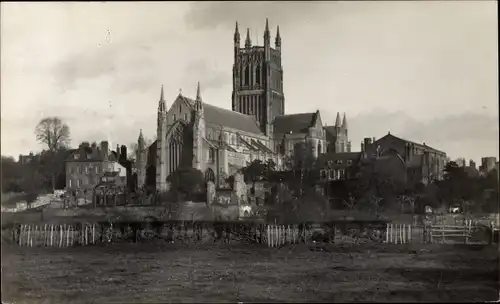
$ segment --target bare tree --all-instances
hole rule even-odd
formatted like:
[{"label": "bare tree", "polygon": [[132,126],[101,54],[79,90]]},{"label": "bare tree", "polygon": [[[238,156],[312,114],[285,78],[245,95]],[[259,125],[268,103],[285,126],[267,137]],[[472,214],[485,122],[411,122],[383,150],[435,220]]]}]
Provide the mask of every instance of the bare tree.
[{"label": "bare tree", "polygon": [[52,117],[45,117],[39,122],[35,129],[36,138],[39,142],[47,145],[48,150],[41,153],[42,173],[51,179],[52,190],[54,190],[57,176],[64,168],[64,160],[67,156],[67,148],[70,143],[70,130],[68,125],[62,121],[59,117],[54,116]]},{"label": "bare tree", "polygon": [[49,150],[50,151],[54,152],[61,148],[69,146],[70,140],[70,130],[67,124],[62,121],[59,117],[53,116],[55,117],[48,117],[44,118],[40,121],[36,127],[35,132],[36,138],[38,141],[47,145]]}]

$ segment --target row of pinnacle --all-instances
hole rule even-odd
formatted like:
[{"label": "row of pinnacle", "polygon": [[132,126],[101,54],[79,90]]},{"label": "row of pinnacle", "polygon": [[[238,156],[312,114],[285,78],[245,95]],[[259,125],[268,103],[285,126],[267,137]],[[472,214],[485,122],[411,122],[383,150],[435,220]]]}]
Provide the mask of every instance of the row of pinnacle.
[{"label": "row of pinnacle", "polygon": [[[234,43],[239,45],[240,41],[240,37],[238,25],[238,22],[236,22],[234,38]],[[269,27],[268,20],[266,17],[266,24],[264,34],[264,41],[268,41],[270,37],[270,32]],[[275,41],[275,44],[277,48],[281,47],[281,39],[279,31],[279,26],[278,24],[277,29]],[[245,47],[250,47],[251,45],[250,33],[250,29],[248,27],[245,42]]]}]

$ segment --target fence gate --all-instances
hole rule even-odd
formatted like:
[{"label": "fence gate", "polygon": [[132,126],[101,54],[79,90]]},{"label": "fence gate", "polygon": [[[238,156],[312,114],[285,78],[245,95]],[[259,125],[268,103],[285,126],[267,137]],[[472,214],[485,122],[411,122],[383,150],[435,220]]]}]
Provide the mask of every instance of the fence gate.
[{"label": "fence gate", "polygon": [[443,224],[439,225],[432,225],[428,228],[429,238],[430,244],[439,243],[443,244],[447,242],[463,243],[467,244],[470,241],[472,232],[472,220],[466,220],[463,225],[447,225]]}]

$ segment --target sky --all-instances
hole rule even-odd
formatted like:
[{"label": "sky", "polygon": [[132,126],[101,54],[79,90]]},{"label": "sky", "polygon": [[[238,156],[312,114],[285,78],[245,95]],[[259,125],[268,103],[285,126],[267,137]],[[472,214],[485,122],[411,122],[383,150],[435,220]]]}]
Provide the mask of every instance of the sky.
[{"label": "sky", "polygon": [[265,19],[269,19],[272,42],[279,24],[282,41],[282,56],[286,114],[320,110],[324,124],[333,124],[337,112],[346,113],[353,150],[358,152],[363,137],[382,137],[388,133],[444,151],[453,159],[460,157],[479,161],[482,156],[499,156],[498,77],[498,22],[496,1],[449,1],[275,2],[1,2],[1,154],[12,156],[39,151],[44,147],[36,142],[34,130],[40,119],[46,116],[59,116],[70,126],[73,147],[84,141],[109,140],[112,146],[136,142],[140,128],[148,139],[155,139],[157,105],[162,84],[169,107],[181,89],[184,96],[194,96],[199,80],[204,101],[230,110],[231,104],[234,26],[237,20],[242,36],[249,27],[253,44],[262,44]]}]

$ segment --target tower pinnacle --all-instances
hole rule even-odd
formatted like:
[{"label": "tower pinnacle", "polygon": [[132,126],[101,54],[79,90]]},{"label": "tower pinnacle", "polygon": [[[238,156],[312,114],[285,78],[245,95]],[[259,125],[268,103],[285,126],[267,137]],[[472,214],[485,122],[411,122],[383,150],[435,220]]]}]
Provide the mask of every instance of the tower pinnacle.
[{"label": "tower pinnacle", "polygon": [[236,22],[234,37],[234,43],[239,45],[240,41],[240,37],[238,25],[238,22]]},{"label": "tower pinnacle", "polygon": [[196,101],[195,106],[197,111],[202,110],[203,105],[201,95],[200,83],[198,80],[197,88]]},{"label": "tower pinnacle", "polygon": [[279,26],[278,24],[277,29],[275,41],[275,46],[277,49],[281,48],[281,39],[279,30]]},{"label": "tower pinnacle", "polygon": [[340,114],[338,111],[337,113],[335,125],[337,127],[341,127],[341,121]]},{"label": "tower pinnacle", "polygon": [[249,28],[247,28],[247,32],[246,36],[245,45],[246,48],[250,48],[251,46],[250,33]]},{"label": "tower pinnacle", "polygon": [[158,111],[163,112],[167,111],[166,110],[166,106],[164,98],[164,91],[163,86],[162,84],[161,89],[159,104]]},{"label": "tower pinnacle", "polygon": [[270,33],[269,28],[268,18],[266,18],[266,22],[264,34],[264,38],[266,38],[270,37]]},{"label": "tower pinnacle", "polygon": [[343,115],[342,128],[347,129],[348,126],[347,123],[346,113],[344,111]]}]

